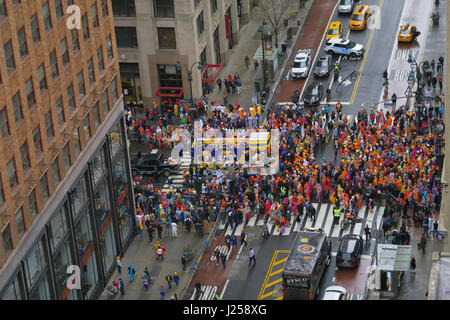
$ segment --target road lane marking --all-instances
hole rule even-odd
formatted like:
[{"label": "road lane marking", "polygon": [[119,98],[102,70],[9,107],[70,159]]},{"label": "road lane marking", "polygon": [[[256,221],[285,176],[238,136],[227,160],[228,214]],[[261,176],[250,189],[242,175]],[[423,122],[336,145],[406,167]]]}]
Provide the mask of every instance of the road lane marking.
[{"label": "road lane marking", "polygon": [[279,260],[272,265],[275,266],[284,262],[287,261],[288,258],[286,258],[288,257],[284,258],[280,260]]},{"label": "road lane marking", "polygon": [[262,300],[267,297],[275,293],[277,293],[280,291],[278,290],[274,290],[268,293],[263,295],[259,300]]},{"label": "road lane marking", "polygon": [[[353,104],[359,84],[360,80],[362,76],[362,72],[364,68],[366,60],[367,57],[370,50],[372,39],[376,29],[374,27],[371,32],[369,38],[368,43],[366,47],[366,50],[363,57],[360,68],[359,69],[358,75],[352,95],[350,101],[351,104]],[[381,14],[382,8],[384,1],[385,0],[381,0],[379,5],[379,9],[377,12],[377,20]]]},{"label": "road lane marking", "polygon": [[282,282],[282,278],[280,278],[270,283],[266,284],[266,288],[269,287],[270,287],[281,282]]},{"label": "road lane marking", "polygon": [[271,273],[270,274],[269,276],[271,277],[272,276],[282,272],[284,270],[282,268],[278,270]]},{"label": "road lane marking", "polygon": [[262,286],[260,290],[260,292],[258,296],[257,300],[261,300],[261,296],[265,290],[265,284],[267,283],[268,279],[270,276],[270,274],[273,262],[274,262],[278,254],[278,251],[275,251],[271,260],[268,271],[266,275]]}]

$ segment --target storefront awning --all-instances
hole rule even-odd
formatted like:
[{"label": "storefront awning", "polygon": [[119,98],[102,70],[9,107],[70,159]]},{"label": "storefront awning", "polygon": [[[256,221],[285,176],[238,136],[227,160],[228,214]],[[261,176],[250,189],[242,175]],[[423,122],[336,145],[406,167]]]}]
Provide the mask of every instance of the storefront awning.
[{"label": "storefront awning", "polygon": [[181,87],[159,87],[156,92],[156,96],[163,97],[181,98],[183,94],[183,88]]},{"label": "storefront awning", "polygon": [[[202,82],[215,82],[216,79],[222,67],[222,65],[218,64],[206,64],[201,74],[202,80]],[[204,75],[209,68],[216,68],[216,71],[213,77],[211,78],[204,78]]]},{"label": "storefront awning", "polygon": [[378,266],[381,271],[408,271],[410,268],[410,264],[412,253],[412,245],[402,245],[382,244],[378,244],[377,250],[378,258]]}]

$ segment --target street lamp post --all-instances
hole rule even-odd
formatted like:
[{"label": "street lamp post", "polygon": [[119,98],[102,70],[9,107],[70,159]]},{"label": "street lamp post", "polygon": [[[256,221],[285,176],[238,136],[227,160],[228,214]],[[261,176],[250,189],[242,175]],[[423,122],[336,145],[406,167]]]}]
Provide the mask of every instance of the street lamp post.
[{"label": "street lamp post", "polygon": [[192,64],[190,68],[189,68],[183,63],[181,63],[178,61],[177,60],[176,67],[180,69],[182,64],[185,68],[187,73],[187,79],[189,83],[190,89],[191,107],[192,109],[193,105],[193,99],[192,82],[193,78],[192,77],[192,70],[195,65],[198,64],[197,68],[198,70],[202,70],[204,66],[203,66],[201,62],[197,61]]},{"label": "street lamp post", "polygon": [[263,65],[263,90],[265,93],[267,82],[266,75],[265,56],[264,36],[264,25],[266,25],[266,20],[264,19],[263,18],[262,25],[259,26],[258,30],[261,34],[262,51],[263,59],[262,63]]}]

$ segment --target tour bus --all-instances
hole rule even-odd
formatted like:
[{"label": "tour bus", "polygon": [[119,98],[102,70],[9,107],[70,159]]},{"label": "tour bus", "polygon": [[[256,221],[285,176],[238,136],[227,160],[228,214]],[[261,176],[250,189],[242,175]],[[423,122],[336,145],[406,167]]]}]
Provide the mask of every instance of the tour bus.
[{"label": "tour bus", "polygon": [[298,233],[291,248],[289,256],[284,266],[282,273],[283,297],[286,300],[311,300],[317,297],[319,293],[319,284],[324,271],[331,261],[331,242],[329,242],[325,233],[322,229],[317,230],[312,230],[302,231]]}]

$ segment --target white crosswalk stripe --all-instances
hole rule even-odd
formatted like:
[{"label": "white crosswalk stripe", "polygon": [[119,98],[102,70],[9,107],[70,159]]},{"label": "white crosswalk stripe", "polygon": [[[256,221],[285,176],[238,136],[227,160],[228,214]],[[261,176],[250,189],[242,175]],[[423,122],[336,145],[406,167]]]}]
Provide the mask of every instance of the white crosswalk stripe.
[{"label": "white crosswalk stripe", "polygon": [[347,294],[346,299],[347,300],[363,300],[363,296],[362,295],[354,294]]}]

